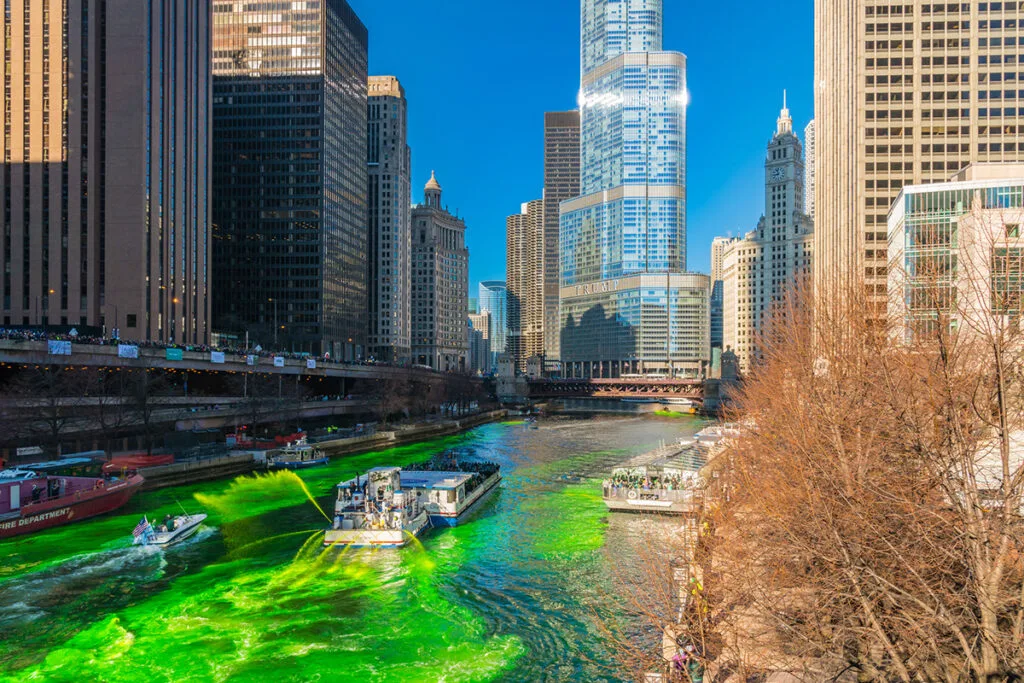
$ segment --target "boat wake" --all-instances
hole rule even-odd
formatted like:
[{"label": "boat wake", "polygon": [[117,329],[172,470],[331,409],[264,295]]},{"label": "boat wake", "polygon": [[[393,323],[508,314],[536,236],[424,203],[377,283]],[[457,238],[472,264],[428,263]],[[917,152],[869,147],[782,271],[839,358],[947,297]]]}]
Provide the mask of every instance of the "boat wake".
[{"label": "boat wake", "polygon": [[37,620],[91,592],[101,585],[115,579],[134,583],[158,580],[163,576],[167,562],[162,553],[139,547],[129,547],[76,556],[59,565],[0,584],[0,630],[11,629]]}]

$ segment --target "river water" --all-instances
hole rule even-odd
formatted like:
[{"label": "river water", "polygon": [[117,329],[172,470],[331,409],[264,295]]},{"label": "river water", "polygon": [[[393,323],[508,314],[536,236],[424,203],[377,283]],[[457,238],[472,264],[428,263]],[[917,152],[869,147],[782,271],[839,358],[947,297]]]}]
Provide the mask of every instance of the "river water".
[{"label": "river water", "polygon": [[[553,419],[532,430],[515,423],[487,425],[459,436],[346,458],[301,474],[281,473],[145,492],[116,514],[0,543],[0,682],[17,681],[402,681],[621,681],[595,614],[595,602],[608,600],[612,561],[628,560],[604,551],[628,526],[607,514],[600,497],[600,478],[616,463],[701,428],[698,419],[627,418]],[[340,551],[321,548],[325,519],[316,504],[331,512],[334,484],[372,466],[409,464],[449,448],[503,465],[503,485],[479,513],[460,528],[428,531],[419,545],[398,551]],[[208,512],[207,528],[183,544],[163,551],[130,546],[131,530],[144,513],[153,519],[181,510]]]}]

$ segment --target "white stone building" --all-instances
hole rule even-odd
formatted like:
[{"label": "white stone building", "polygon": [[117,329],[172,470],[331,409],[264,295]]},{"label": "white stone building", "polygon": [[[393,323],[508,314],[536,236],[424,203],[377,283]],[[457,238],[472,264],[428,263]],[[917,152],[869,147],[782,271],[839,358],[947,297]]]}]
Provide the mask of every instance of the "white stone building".
[{"label": "white stone building", "polygon": [[747,372],[756,354],[756,340],[774,306],[781,304],[802,283],[808,283],[812,273],[813,224],[805,212],[805,174],[802,144],[794,132],[790,113],[784,103],[775,133],[768,145],[765,163],[765,210],[755,230],[726,246],[722,257],[723,301],[723,346],[737,355],[741,369]]},{"label": "white stone building", "polygon": [[411,278],[412,324],[412,362],[442,371],[463,372],[468,371],[468,268],[469,252],[465,245],[465,223],[441,206],[442,189],[433,173],[424,190],[425,203],[412,209],[412,274]]},{"label": "white stone building", "polygon": [[391,362],[404,362],[410,359],[410,293],[409,289],[411,248],[411,154],[407,139],[407,103],[404,90],[397,78],[390,76],[370,76],[368,86],[368,182],[369,250],[368,257],[369,279],[369,354],[379,360]]}]

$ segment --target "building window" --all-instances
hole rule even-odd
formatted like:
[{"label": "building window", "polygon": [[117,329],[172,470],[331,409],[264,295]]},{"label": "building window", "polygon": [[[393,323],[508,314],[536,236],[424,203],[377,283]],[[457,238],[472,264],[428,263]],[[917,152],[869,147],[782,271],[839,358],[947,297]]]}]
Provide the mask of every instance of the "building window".
[{"label": "building window", "polygon": [[137,325],[137,314],[126,314],[126,326],[129,328],[135,328]]}]

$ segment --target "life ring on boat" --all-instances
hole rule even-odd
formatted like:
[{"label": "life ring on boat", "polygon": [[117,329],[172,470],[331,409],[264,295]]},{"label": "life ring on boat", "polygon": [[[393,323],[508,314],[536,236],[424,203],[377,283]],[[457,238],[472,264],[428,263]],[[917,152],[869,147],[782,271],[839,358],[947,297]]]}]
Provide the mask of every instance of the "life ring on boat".
[{"label": "life ring on boat", "polygon": [[632,489],[628,491],[627,496],[629,499],[634,499],[634,500],[638,498],[638,492],[634,489]]}]

